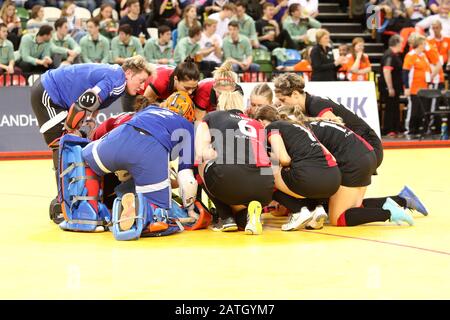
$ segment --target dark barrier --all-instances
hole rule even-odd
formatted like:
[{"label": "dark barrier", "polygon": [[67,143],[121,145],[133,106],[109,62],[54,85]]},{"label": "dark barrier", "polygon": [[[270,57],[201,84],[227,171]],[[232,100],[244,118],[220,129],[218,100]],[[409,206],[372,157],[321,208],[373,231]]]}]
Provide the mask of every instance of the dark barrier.
[{"label": "dark barrier", "polygon": [[[48,150],[43,137],[39,132],[38,124],[31,107],[30,100],[30,87],[16,87],[13,86],[0,88],[0,152],[17,152],[44,151]],[[96,117],[99,124],[112,115],[121,112],[121,106],[120,99],[119,99]]]}]

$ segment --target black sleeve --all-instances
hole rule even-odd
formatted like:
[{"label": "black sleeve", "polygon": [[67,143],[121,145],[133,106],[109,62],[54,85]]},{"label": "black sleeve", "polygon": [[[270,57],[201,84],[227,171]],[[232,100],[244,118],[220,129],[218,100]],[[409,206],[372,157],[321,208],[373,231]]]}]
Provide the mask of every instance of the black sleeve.
[{"label": "black sleeve", "polygon": [[306,110],[308,115],[312,117],[318,117],[323,113],[328,110],[332,112],[334,111],[335,104],[330,101],[318,97],[314,97],[309,105],[307,110]]},{"label": "black sleeve", "polygon": [[128,18],[129,17],[126,16],[122,17],[119,21],[119,26],[121,26],[125,24],[130,24],[128,20]]},{"label": "black sleeve", "polygon": [[139,18],[140,22],[141,30],[147,40],[148,38],[149,40],[150,36],[148,32],[145,18],[142,16]]},{"label": "black sleeve", "polygon": [[332,58],[331,62],[330,62],[325,59],[324,60],[322,55],[321,54],[319,46],[315,46],[311,51],[311,61],[312,69],[318,71],[323,71],[332,69],[333,71],[337,69],[334,63],[334,58]]},{"label": "black sleeve", "polygon": [[255,27],[257,35],[258,36],[263,36],[262,31],[263,27],[261,19],[255,22]]}]

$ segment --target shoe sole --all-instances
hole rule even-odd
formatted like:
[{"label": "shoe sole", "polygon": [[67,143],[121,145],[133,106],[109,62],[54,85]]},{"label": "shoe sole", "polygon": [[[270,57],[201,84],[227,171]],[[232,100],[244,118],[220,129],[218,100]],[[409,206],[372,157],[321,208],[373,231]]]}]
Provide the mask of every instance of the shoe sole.
[{"label": "shoe sole", "polygon": [[315,220],[315,222],[321,227],[315,228],[314,228],[308,225],[306,225],[305,229],[310,230],[320,230],[322,229],[325,222],[327,218],[327,215],[325,214],[321,214],[323,215],[319,215]]},{"label": "shoe sole", "polygon": [[237,224],[225,224],[227,225],[223,225],[221,229],[222,232],[230,232],[237,231],[238,229],[238,228]]},{"label": "shoe sole", "polygon": [[283,229],[283,228],[280,230],[285,231],[292,231],[299,230],[305,227],[313,218],[314,217],[311,217],[309,218],[304,221],[299,225],[295,227],[288,229]]},{"label": "shoe sole", "polygon": [[248,209],[249,215],[248,222],[245,228],[245,234],[252,235],[257,235],[262,234],[262,224],[260,219],[262,211],[262,206],[259,202],[255,201],[252,201],[249,205]]},{"label": "shoe sole", "polygon": [[126,231],[130,229],[133,225],[135,221],[136,216],[135,201],[135,195],[132,193],[126,193],[122,198],[121,203],[123,208],[121,214],[119,218],[119,229],[120,227],[121,231]]}]

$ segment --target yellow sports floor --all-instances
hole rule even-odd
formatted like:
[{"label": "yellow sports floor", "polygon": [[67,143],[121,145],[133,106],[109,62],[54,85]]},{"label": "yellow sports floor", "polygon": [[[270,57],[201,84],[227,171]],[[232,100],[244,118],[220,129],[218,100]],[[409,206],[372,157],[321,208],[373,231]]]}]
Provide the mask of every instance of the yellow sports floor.
[{"label": "yellow sports floor", "polygon": [[278,230],[285,218],[265,217],[264,233],[260,236],[249,236],[242,233],[221,233],[208,230],[188,232],[160,238],[147,238],[129,242],[116,242],[111,233],[90,234],[63,232],[48,218],[48,204],[55,194],[54,179],[50,160],[0,162],[0,224],[0,299],[450,299],[450,149],[420,149],[416,150],[389,150],[385,152],[385,159],[369,190],[368,196],[396,195],[405,184],[409,185],[425,203],[430,213],[428,218],[414,212],[415,226],[411,227],[379,223],[357,227],[340,228],[328,226],[319,231],[282,232]]}]

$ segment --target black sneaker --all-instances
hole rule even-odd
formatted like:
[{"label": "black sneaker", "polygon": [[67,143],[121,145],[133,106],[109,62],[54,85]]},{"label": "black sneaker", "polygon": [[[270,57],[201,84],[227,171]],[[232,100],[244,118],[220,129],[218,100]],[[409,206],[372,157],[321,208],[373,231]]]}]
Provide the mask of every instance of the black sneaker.
[{"label": "black sneaker", "polygon": [[239,230],[238,229],[238,227],[233,217],[229,217],[223,220],[220,217],[217,223],[213,225],[213,231],[231,232]]},{"label": "black sneaker", "polygon": [[51,201],[49,209],[49,216],[50,218],[54,223],[59,225],[60,223],[64,221],[64,217],[62,212],[61,203],[59,203],[57,198],[56,198]]}]

